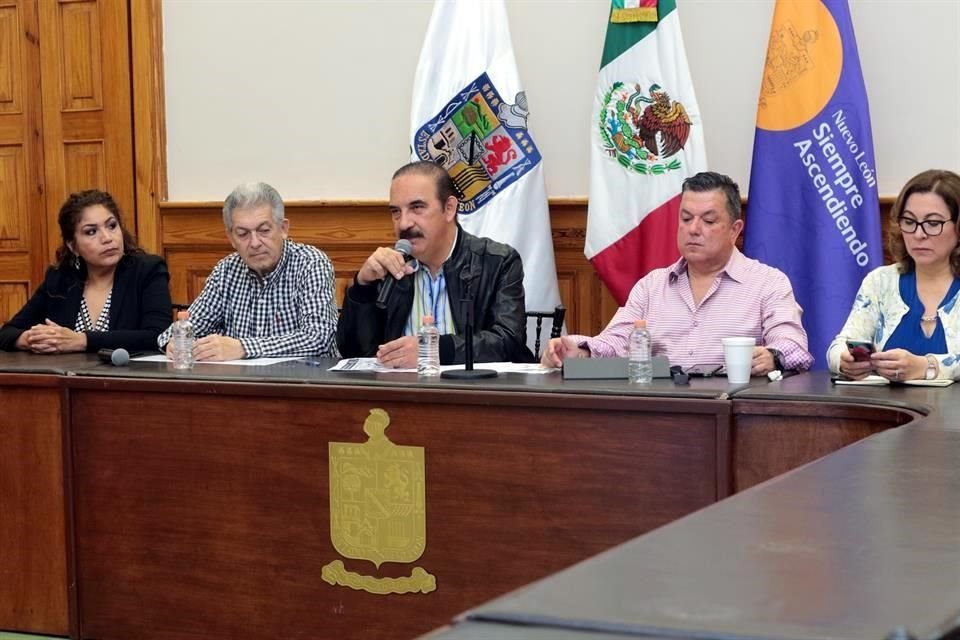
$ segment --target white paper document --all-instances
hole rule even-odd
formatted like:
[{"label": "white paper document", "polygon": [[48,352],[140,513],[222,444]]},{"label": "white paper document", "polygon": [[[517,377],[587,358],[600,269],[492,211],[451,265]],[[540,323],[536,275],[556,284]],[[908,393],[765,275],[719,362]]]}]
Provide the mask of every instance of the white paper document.
[{"label": "white paper document", "polygon": [[[193,364],[197,365],[210,364],[231,365],[254,366],[265,366],[300,359],[299,357],[272,357],[268,358],[257,358],[222,361],[198,361]],[[131,359],[131,361],[138,362],[173,362],[170,358],[165,355],[157,355],[143,356]]]},{"label": "white paper document", "polygon": [[[838,379],[833,382],[839,385],[866,386],[880,386],[892,384],[889,380],[881,376],[875,375],[870,375],[860,380],[842,380]],[[933,380],[912,380],[902,381],[901,384],[916,386],[946,387],[953,384],[954,380],[938,379]]]},{"label": "white paper document", "polygon": [[[335,371],[352,372],[359,371],[385,373],[416,373],[416,368],[404,369],[399,369],[387,367],[379,363],[376,358],[348,358],[340,361],[328,371]],[[479,369],[491,369],[501,373],[511,373],[543,374],[553,371],[553,369],[544,367],[538,363],[515,363],[503,362],[491,363],[485,362],[483,363],[475,363],[474,368]],[[441,371],[463,369],[462,363],[454,365],[441,365]]]}]

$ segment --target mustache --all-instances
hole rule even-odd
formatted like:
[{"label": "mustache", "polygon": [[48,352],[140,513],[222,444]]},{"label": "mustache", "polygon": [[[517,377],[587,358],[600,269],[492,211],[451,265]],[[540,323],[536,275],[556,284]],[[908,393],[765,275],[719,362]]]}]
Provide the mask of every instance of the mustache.
[{"label": "mustache", "polygon": [[410,240],[424,237],[422,232],[416,229],[406,229],[399,232],[399,239],[403,239]]}]

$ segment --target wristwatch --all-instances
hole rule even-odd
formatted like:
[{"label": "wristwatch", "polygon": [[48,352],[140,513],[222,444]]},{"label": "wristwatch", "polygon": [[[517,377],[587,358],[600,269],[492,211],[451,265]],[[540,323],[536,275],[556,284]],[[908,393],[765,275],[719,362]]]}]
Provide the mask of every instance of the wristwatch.
[{"label": "wristwatch", "polygon": [[778,370],[782,371],[785,370],[784,360],[782,354],[779,350],[771,348],[767,348],[767,351],[772,355],[774,362],[774,370]]},{"label": "wristwatch", "polygon": [[937,359],[932,355],[926,355],[927,363],[927,367],[925,373],[925,380],[932,380],[936,379],[938,374],[939,368]]}]

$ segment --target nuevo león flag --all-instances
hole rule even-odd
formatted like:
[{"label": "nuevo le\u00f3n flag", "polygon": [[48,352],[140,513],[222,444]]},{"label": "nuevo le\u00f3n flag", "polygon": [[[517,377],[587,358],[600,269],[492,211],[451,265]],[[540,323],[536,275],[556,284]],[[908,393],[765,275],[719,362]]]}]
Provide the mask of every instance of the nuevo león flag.
[{"label": "nuevo le\u00f3n flag", "polygon": [[842,327],[864,275],[882,264],[882,254],[877,183],[868,107],[850,13],[846,0],[777,0],[760,93],[746,221],[745,254],[783,270],[791,280],[797,300],[804,309],[804,323],[818,368],[824,368],[826,348]]},{"label": "nuevo le\u00f3n flag", "polygon": [[687,64],[675,0],[613,0],[603,53],[591,126],[591,177],[585,254],[620,305],[624,304],[633,285],[650,270],[668,265],[679,257],[676,236],[682,180],[707,168],[701,118]]},{"label": "nuevo le\u00f3n flag", "polygon": [[444,166],[462,194],[458,222],[471,234],[487,237],[514,247],[522,255],[527,310],[550,311],[560,302],[541,156],[529,128],[531,110],[517,73],[504,0],[475,0],[454,2],[436,0],[415,76],[411,120],[411,144],[414,159],[430,160]]}]

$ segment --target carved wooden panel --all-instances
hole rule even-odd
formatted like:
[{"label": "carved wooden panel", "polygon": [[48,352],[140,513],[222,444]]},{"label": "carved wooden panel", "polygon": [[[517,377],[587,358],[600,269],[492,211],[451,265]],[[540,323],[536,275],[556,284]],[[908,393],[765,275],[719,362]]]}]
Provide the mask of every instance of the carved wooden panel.
[{"label": "carved wooden panel", "polygon": [[355,271],[345,275],[341,275],[338,271],[335,280],[335,299],[337,307],[342,307],[345,297],[347,289],[353,284],[353,280],[356,272]]},{"label": "carved wooden panel", "polygon": [[24,40],[21,36],[20,16],[18,6],[0,6],[0,113],[21,113],[23,92],[22,81],[22,57],[21,50]]},{"label": "carved wooden panel", "polygon": [[28,218],[25,155],[22,145],[0,145],[0,249],[28,249],[29,227]]},{"label": "carved wooden panel", "polygon": [[136,220],[137,238],[141,247],[153,253],[160,253],[160,219],[158,211],[159,203],[167,199],[167,175],[164,100],[162,0],[138,0],[129,4],[130,41],[134,133],[135,139]]},{"label": "carved wooden panel", "polygon": [[200,294],[213,267],[208,268],[194,268],[187,271],[187,295],[186,299],[188,303],[193,301]]},{"label": "carved wooden panel", "polygon": [[171,301],[176,304],[188,304],[193,301],[202,289],[207,277],[218,261],[228,254],[230,250],[181,250],[177,249],[165,251],[165,256],[171,276],[170,285]]},{"label": "carved wooden panel", "polygon": [[[213,253],[209,252],[182,252],[176,251],[168,252],[166,256],[171,274],[171,297],[173,302],[179,304],[188,304],[194,300],[202,290],[207,278],[215,265],[219,260],[229,254],[230,250],[226,249],[222,252]],[[353,282],[356,270],[343,270],[337,269],[335,279],[335,299],[338,307],[342,305],[346,290]]]},{"label": "carved wooden panel", "polygon": [[94,188],[106,188],[106,173],[104,144],[102,140],[97,141],[67,142],[63,144],[64,156],[64,168],[65,184],[67,193]]},{"label": "carved wooden panel", "polygon": [[60,2],[59,30],[62,43],[60,71],[62,92],[61,97],[61,105],[64,110],[85,110],[102,108],[102,75],[101,34],[98,3],[93,0],[86,2]]},{"label": "carved wooden panel", "polygon": [[26,303],[28,296],[28,282],[0,282],[0,323],[5,322],[14,316]]},{"label": "carved wooden panel", "polygon": [[[576,300],[577,282],[577,273],[574,271],[558,271],[558,286],[560,295],[561,303],[567,307],[567,314],[570,315],[570,305]],[[565,322],[569,325],[569,320],[565,320]]]},{"label": "carved wooden panel", "polygon": [[[287,202],[286,213],[291,222],[290,235],[292,239],[317,246],[325,252],[333,262],[336,274],[336,299],[339,306],[356,272],[370,254],[379,246],[392,246],[395,240],[389,216],[384,203],[331,203]],[[232,250],[224,235],[219,203],[163,203],[161,207],[161,239],[171,272],[171,294],[174,302],[187,302],[199,292],[202,282],[198,274],[205,276],[217,261]],[[585,236],[586,206],[581,202],[560,202],[551,208],[561,302],[568,308],[566,324],[568,332],[595,334],[604,326],[617,308],[583,255],[583,240]]]},{"label": "carved wooden panel", "polygon": [[108,190],[127,215],[127,223],[135,232],[133,145],[128,0],[44,0],[38,2],[40,33],[40,84],[44,108],[42,126],[46,187],[47,259],[51,259],[59,241],[55,220],[63,200],[71,191],[96,187]]},{"label": "carved wooden panel", "polygon": [[[327,253],[335,267],[337,304],[342,304],[343,296],[354,275],[372,251],[379,246],[393,246],[394,236],[384,203],[364,202],[291,202],[286,205],[287,215],[291,222],[290,233],[292,239],[317,246]],[[618,309],[618,305],[583,254],[586,231],[586,202],[581,200],[556,200],[549,203],[558,281],[562,302],[567,307],[566,328],[569,333],[595,335],[603,329]],[[200,291],[196,284],[188,285],[186,262],[193,261],[189,267],[190,273],[207,273],[217,260],[231,251],[223,230],[219,203],[162,203],[160,207],[161,221],[161,241],[169,261],[172,276],[173,300],[179,303],[189,291]],[[882,220],[888,217],[890,199],[886,198],[881,202]]]},{"label": "carved wooden panel", "polygon": [[[36,285],[42,277],[46,263],[44,236],[45,232],[45,201],[42,184],[41,109],[37,0],[0,0],[0,281],[7,285],[3,294],[9,299],[2,305],[13,306],[21,303],[31,284]],[[10,285],[17,292],[10,303]]]}]

